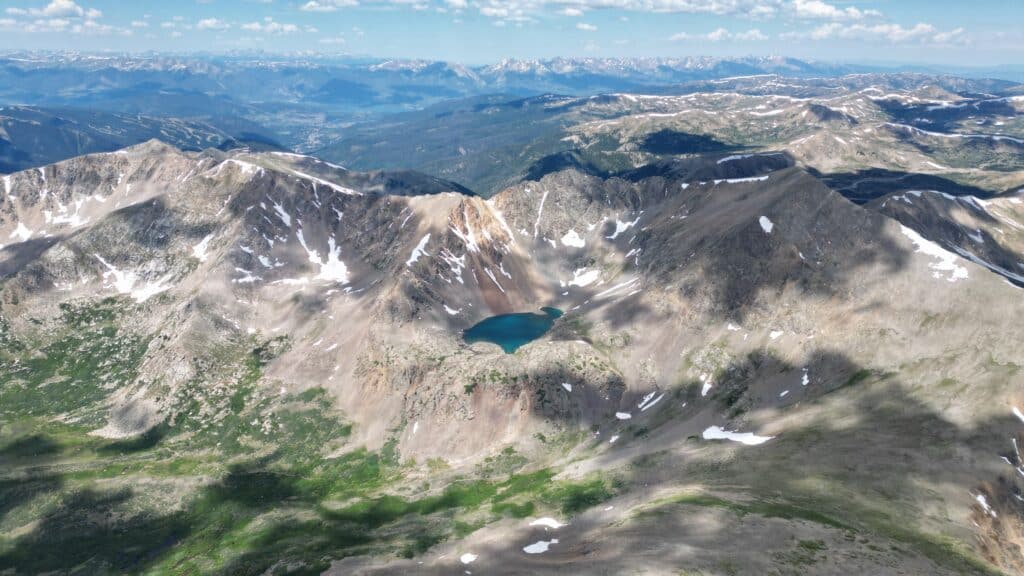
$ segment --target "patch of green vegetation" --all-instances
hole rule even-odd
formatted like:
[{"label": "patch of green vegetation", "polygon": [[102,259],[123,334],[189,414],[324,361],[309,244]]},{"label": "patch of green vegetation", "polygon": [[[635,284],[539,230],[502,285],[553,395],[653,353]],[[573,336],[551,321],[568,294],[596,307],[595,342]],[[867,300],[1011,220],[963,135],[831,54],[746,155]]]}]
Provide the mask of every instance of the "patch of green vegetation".
[{"label": "patch of green vegetation", "polygon": [[117,322],[123,312],[115,299],[107,299],[95,304],[74,306],[62,303],[60,319],[49,342],[19,344],[15,349],[8,349],[0,357],[0,418],[9,419],[24,417],[76,413],[77,419],[99,424],[98,405],[113,390],[135,381],[140,363],[150,339],[126,331]]},{"label": "patch of green vegetation", "polygon": [[850,376],[839,388],[854,386],[861,383],[869,378],[874,374],[870,369],[861,369]]},{"label": "patch of green vegetation", "polygon": [[741,516],[753,514],[771,518],[792,519],[807,521],[844,530],[853,530],[853,528],[824,514],[812,510],[781,502],[767,501],[737,502],[724,499],[712,495],[697,493],[687,493],[656,502],[654,507],[640,512],[640,515],[655,513],[656,514],[666,506],[681,504],[686,505],[721,508],[731,511]]},{"label": "patch of green vegetation", "polygon": [[514,503],[504,502],[492,504],[491,511],[495,514],[501,516],[510,516],[514,518],[525,518],[533,515],[536,507],[533,502]]},{"label": "patch of green vegetation", "polygon": [[485,478],[489,478],[500,475],[502,476],[510,474],[522,468],[528,462],[526,458],[518,453],[512,446],[507,446],[497,455],[486,457],[483,462],[477,464],[476,469],[478,475]]},{"label": "patch of green vegetation", "polygon": [[[444,533],[436,531],[427,530],[417,532],[410,543],[405,546],[399,554],[400,557],[410,559],[422,554],[438,543],[442,542],[447,538]],[[461,537],[473,531],[471,530],[465,534],[460,535],[458,528],[460,523],[456,523],[456,535]]]},{"label": "patch of green vegetation", "polygon": [[595,479],[579,483],[566,483],[555,487],[550,493],[550,498],[557,502],[561,511],[566,514],[574,514],[582,511],[611,499],[614,495],[608,487],[603,479]]},{"label": "patch of green vegetation", "polygon": [[827,549],[826,544],[821,540],[801,540],[798,542],[798,546],[803,549],[814,552],[823,550]]},{"label": "patch of green vegetation", "polygon": [[[650,507],[638,513],[638,517],[667,513],[670,507],[677,504],[721,508],[735,513],[740,516],[755,514],[766,517],[806,521],[846,531],[852,535],[862,530],[909,546],[938,564],[965,573],[995,575],[1000,573],[978,558],[960,544],[948,538],[918,531],[907,523],[882,513],[851,507],[851,502],[843,502],[844,520],[840,521],[831,516],[812,509],[807,506],[775,501],[758,500],[747,502],[735,502],[707,494],[687,493],[656,502]],[[800,548],[805,551],[817,544],[806,544]]]},{"label": "patch of green vegetation", "polygon": [[803,567],[810,566],[817,563],[825,557],[818,555],[827,549],[827,546],[823,540],[800,540],[794,549],[784,552],[777,553],[773,556],[776,561],[796,566]]}]

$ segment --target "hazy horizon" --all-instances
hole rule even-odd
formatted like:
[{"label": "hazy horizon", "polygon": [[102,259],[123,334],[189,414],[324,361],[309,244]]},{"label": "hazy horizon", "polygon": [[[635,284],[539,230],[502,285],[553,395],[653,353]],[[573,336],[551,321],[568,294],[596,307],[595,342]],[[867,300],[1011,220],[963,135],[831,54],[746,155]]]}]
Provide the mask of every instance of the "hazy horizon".
[{"label": "hazy horizon", "polygon": [[1,49],[132,50],[180,51],[258,49],[276,52],[337,51],[391,58],[420,58],[478,64],[509,58],[531,59],[561,56],[638,57],[678,57],[698,54],[719,57],[764,56],[774,54],[833,62],[882,62],[898,65],[998,66],[1019,64],[1024,53],[1024,35],[1014,23],[1024,21],[1024,5],[996,0],[934,9],[934,5],[918,0],[896,3],[873,0],[860,2],[807,0],[309,0],[305,2],[226,0],[193,3],[128,5],[112,0],[55,0],[49,1],[3,1]]}]

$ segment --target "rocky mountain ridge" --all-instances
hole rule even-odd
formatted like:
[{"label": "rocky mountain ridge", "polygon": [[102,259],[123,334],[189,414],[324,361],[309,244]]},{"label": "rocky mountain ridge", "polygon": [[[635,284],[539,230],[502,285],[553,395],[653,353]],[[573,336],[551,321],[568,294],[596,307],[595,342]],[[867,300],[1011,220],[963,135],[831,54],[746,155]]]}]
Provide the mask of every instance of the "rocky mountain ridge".
[{"label": "rocky mountain ridge", "polygon": [[[928,220],[886,216],[886,207],[856,206],[780,153],[714,154],[676,160],[627,177],[603,178],[568,168],[517,184],[486,200],[441,180],[414,174],[361,174],[306,156],[241,151],[189,153],[153,141],[115,153],[88,156],[4,177],[0,207],[0,326],[4,417],[11,422],[49,421],[124,443],[159,435],[143,448],[228,459],[235,464],[278,456],[292,430],[318,430],[301,454],[318,469],[366,449],[389,455],[406,477],[371,492],[340,492],[301,513],[318,519],[321,536],[354,522],[386,543],[412,517],[446,527],[430,508],[366,521],[360,506],[393,505],[397,495],[434,494],[429,480],[475,473],[521,453],[526,471],[557,470],[554,482],[583,482],[598,470],[622,480],[562,514],[580,512],[578,528],[558,528],[564,548],[536,557],[501,542],[521,538],[516,517],[459,512],[478,527],[413,553],[438,573],[461,567],[469,553],[474,570],[555,571],[567,565],[596,572],[583,550],[649,537],[642,511],[699,491],[737,506],[763,501],[803,512],[758,512],[757,538],[776,531],[806,539],[808,528],[820,528],[824,545],[849,552],[881,574],[912,565],[937,574],[1011,569],[1022,516],[1014,507],[1019,456],[1008,451],[1019,432],[1019,347],[1020,287],[927,239],[935,233]],[[565,311],[549,334],[509,355],[491,343],[462,343],[460,331],[493,314],[534,310],[544,305]],[[415,561],[389,557],[388,548],[336,543],[317,557],[336,560],[338,572],[409,570]],[[131,473],[189,498],[211,481],[202,474],[178,473],[165,481],[149,468]],[[709,560],[639,549],[617,559],[657,571]],[[290,559],[313,562],[298,543],[252,563],[260,571]],[[348,423],[291,425],[311,402]],[[756,570],[793,566],[782,551],[747,559]],[[727,533],[706,533],[708,550],[725,545]],[[122,560],[99,557],[97,568],[109,570]],[[12,544],[17,551],[41,536],[28,535]],[[713,505],[702,524],[722,522]],[[861,534],[865,543],[842,543],[848,533]],[[603,515],[583,510],[608,500]],[[826,573],[838,558],[816,559]],[[79,353],[62,361],[70,342]]]}]

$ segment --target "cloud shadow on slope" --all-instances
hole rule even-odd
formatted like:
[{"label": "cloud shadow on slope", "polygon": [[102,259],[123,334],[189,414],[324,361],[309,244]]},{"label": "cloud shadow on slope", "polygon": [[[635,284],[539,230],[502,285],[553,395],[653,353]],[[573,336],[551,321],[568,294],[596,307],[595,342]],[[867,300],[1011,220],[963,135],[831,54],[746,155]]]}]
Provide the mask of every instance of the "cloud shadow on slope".
[{"label": "cloud shadow on slope", "polygon": [[[612,470],[627,475],[627,492],[649,494],[652,501],[640,506],[647,513],[630,515],[626,523],[607,523],[599,513],[557,517],[570,526],[517,539],[502,539],[459,549],[479,555],[471,569],[496,574],[582,572],[593,570],[620,572],[645,567],[654,571],[713,569],[713,562],[737,554],[732,534],[722,526],[706,525],[699,531],[690,530],[694,516],[709,508],[735,514],[741,524],[767,517],[785,522],[775,529],[788,530],[797,522],[824,532],[836,530],[873,545],[895,546],[896,554],[928,559],[948,573],[997,574],[996,570],[979,559],[983,556],[1010,571],[1020,569],[1020,560],[1012,556],[1024,518],[1015,496],[1021,495],[1016,469],[998,458],[1012,448],[1012,439],[1020,436],[1021,423],[1009,413],[965,427],[954,422],[894,374],[862,367],[837,351],[817,350],[808,359],[814,381],[804,389],[800,383],[801,370],[763,350],[728,366],[725,378],[703,402],[716,404],[718,417],[706,422],[693,383],[626,422],[590,422],[602,432],[591,445],[608,447],[586,467],[608,481]],[[988,518],[973,496],[984,493],[1004,523],[984,532],[963,524],[959,528],[981,538],[980,549],[963,533],[942,535],[934,531],[931,505],[949,497],[972,509],[975,518]],[[777,434],[759,447],[699,439],[703,426],[712,424],[743,432]],[[934,400],[961,398],[969,386],[944,380],[926,384]],[[522,546],[553,537],[561,541],[545,555],[526,555]],[[790,395],[779,401],[776,390],[763,383],[790,376]],[[766,423],[801,411],[807,416],[785,418],[786,427],[766,429]],[[665,487],[691,485],[676,497],[665,497]],[[428,567],[427,573],[448,573],[450,563]],[[862,560],[878,555],[873,548],[861,546]],[[695,427],[680,424],[691,418],[705,423]],[[613,446],[606,443],[613,432],[620,437]],[[402,565],[397,564],[368,573],[383,573]],[[572,419],[568,424],[586,426],[588,422]],[[766,551],[755,546],[751,551],[757,557]],[[617,551],[601,553],[609,545]]]},{"label": "cloud shadow on slope", "polygon": [[808,172],[818,178],[828,186],[856,204],[863,204],[891,193],[909,190],[933,190],[956,196],[975,196],[986,199],[997,195],[1001,192],[987,190],[979,187],[960,183],[938,175],[914,173],[877,168],[870,168],[854,172],[836,173],[823,173],[813,168],[807,168]]},{"label": "cloud shadow on slope", "polygon": [[[692,555],[694,548],[711,550],[710,557],[729,554],[731,538],[724,525],[697,532],[665,528],[686,525],[688,515],[700,508],[715,508],[747,518],[764,517],[854,531],[867,538],[906,547],[948,569],[985,574],[986,567],[935,534],[919,531],[910,520],[925,521],[921,492],[928,485],[967,502],[982,489],[1005,522],[1023,518],[1015,506],[1016,470],[999,460],[1021,425],[1011,414],[964,429],[918,398],[898,376],[862,367],[836,351],[814,350],[806,361],[814,380],[807,388],[799,388],[800,369],[765,350],[729,363],[713,393],[701,400],[691,382],[666,390],[668,398],[624,423],[611,415],[622,403],[603,399],[600,385],[578,381],[571,396],[558,385],[564,373],[542,372],[530,377],[534,395],[566,396],[571,403],[591,403],[599,409],[575,409],[539,399],[533,403],[536,417],[559,421],[571,428],[602,431],[590,448],[599,451],[613,432],[622,436],[614,446],[590,455],[595,470],[620,470],[630,493],[649,493],[680,482],[705,484],[713,497],[645,504],[657,512],[652,525],[646,516],[610,528],[592,514],[559,517],[572,523],[556,532],[562,543],[548,555],[526,556],[520,548],[531,542],[508,541],[472,549],[480,556],[473,569],[505,573],[586,569],[589,555],[576,553],[623,539],[626,543],[654,538],[652,546],[625,549],[612,558],[598,554],[601,568],[616,571],[649,564],[654,569],[700,568],[709,556]],[[103,490],[91,485],[64,496],[58,505],[0,555],[0,566],[30,572],[82,568],[141,572],[203,541],[188,561],[203,561],[233,529],[222,523],[233,515],[248,519],[272,511],[284,512],[300,502],[315,506],[327,494],[313,489],[273,455],[231,466],[222,478],[204,487],[177,512],[118,514],[133,496],[131,488]],[[378,534],[415,536],[431,530],[427,518],[449,508],[429,499],[418,504],[384,499],[338,513],[321,508],[312,517],[268,516],[246,548],[223,568],[225,573],[259,574],[281,561],[313,555],[334,559],[367,552]],[[714,425],[762,434],[769,422],[799,411],[806,416],[785,418],[785,428],[769,430],[778,437],[762,445],[750,447],[695,439],[699,434],[700,402],[715,405]],[[959,398],[970,388],[930,383],[935,397]],[[793,392],[781,402],[769,383],[791,378]],[[644,391],[624,398],[626,405],[638,403]],[[430,567],[427,572],[449,571],[451,567]],[[413,555],[421,557],[431,543]],[[488,510],[487,497],[478,506]]]}]

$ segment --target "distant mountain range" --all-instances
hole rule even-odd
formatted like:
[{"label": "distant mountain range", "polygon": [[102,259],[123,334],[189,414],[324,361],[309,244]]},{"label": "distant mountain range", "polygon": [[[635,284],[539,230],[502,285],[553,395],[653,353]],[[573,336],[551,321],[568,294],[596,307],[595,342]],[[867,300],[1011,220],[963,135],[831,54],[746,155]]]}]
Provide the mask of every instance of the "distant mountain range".
[{"label": "distant mountain range", "polygon": [[826,64],[786,58],[559,58],[544,60],[507,60],[491,65],[470,67],[454,63],[422,60],[390,60],[296,56],[217,56],[103,55],[48,53],[10,53],[0,57],[0,102],[42,105],[86,105],[113,111],[180,115],[203,109],[209,114],[231,111],[238,103],[265,109],[272,105],[327,109],[337,113],[409,109],[445,99],[499,92],[527,95],[549,92],[579,95],[610,91],[624,91],[696,80],[771,73],[808,76],[829,76],[874,70],[864,67]]}]

